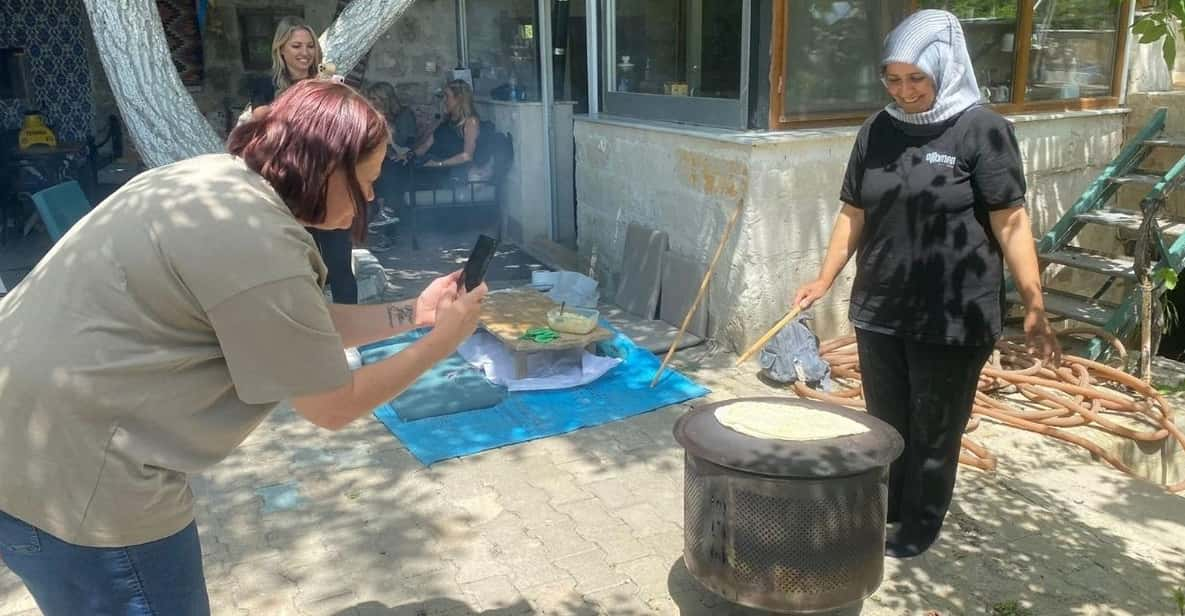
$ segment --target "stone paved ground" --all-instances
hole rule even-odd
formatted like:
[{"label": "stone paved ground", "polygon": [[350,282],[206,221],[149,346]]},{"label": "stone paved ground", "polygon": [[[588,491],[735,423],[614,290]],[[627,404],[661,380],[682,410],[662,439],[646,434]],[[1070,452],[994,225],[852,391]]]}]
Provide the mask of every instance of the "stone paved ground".
[{"label": "stone paved ground", "polygon": [[[368,417],[337,433],[322,431],[280,408],[234,455],[196,480],[198,518],[213,610],[216,615],[435,616],[546,614],[573,616],[665,614],[706,615],[757,614],[734,607],[702,590],[682,566],[682,453],[670,434],[674,422],[686,407],[679,405],[599,427],[422,467],[380,423]],[[887,562],[884,585],[862,606],[864,615],[929,614],[1174,615],[1169,589],[1185,585],[1185,499],[1097,464],[1075,449],[1025,433],[985,424],[976,436],[1001,457],[999,471],[990,475],[971,469],[960,473],[955,504],[943,538],[923,558]],[[747,372],[731,368],[732,357],[703,347],[681,353],[680,367],[713,389],[712,399],[769,391]],[[37,614],[34,604],[12,574],[0,568],[0,616]]]},{"label": "stone paved ground", "polygon": [[[434,616],[482,614],[630,615],[641,614],[746,614],[700,589],[681,564],[682,521],[681,452],[670,434],[673,423],[685,407],[675,406],[612,424],[423,467],[377,422],[369,417],[336,434],[321,431],[286,409],[279,410],[230,458],[200,478],[198,519],[215,615]],[[1077,451],[1025,433],[985,425],[978,437],[1001,456],[1000,470],[992,476],[968,469],[960,474],[957,499],[943,539],[923,558],[887,562],[884,585],[864,606],[862,614],[987,614],[1013,600],[1037,614],[1171,614],[1170,587],[1185,586],[1185,500],[1091,462]],[[729,357],[686,351],[683,366],[714,389],[713,399],[754,392],[764,387],[750,376],[727,367]],[[34,605],[9,572],[0,574],[0,615],[36,615]]]}]

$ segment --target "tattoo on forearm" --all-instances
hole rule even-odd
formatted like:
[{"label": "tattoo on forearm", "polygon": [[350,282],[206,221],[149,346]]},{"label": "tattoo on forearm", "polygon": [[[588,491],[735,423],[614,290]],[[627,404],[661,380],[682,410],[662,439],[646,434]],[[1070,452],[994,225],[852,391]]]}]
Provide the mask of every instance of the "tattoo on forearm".
[{"label": "tattoo on forearm", "polygon": [[396,328],[402,325],[412,324],[414,317],[414,310],[412,306],[403,304],[391,304],[387,306],[388,321],[391,328]]}]

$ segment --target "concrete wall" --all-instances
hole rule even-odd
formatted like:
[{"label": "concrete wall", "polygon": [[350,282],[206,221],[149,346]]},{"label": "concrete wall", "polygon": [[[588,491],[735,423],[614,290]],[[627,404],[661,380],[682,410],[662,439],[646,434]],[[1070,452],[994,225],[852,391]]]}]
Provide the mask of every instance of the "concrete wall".
[{"label": "concrete wall", "polygon": [[[1127,120],[1127,135],[1134,136],[1141,130],[1158,108],[1165,107],[1168,111],[1163,136],[1179,139],[1185,139],[1185,91],[1167,92],[1133,93],[1128,96],[1128,105],[1131,111]],[[1167,170],[1182,154],[1182,150],[1170,149],[1158,149],[1140,166],[1152,170]],[[1131,209],[1138,209],[1139,201],[1147,190],[1148,186],[1125,186],[1120,192],[1120,202],[1122,206]],[[1162,211],[1177,217],[1185,217],[1185,192],[1178,190],[1170,194]]]},{"label": "concrete wall", "polygon": [[[487,100],[477,102],[477,108],[482,117],[493,122],[497,131],[510,133],[514,151],[514,161],[507,173],[502,190],[504,232],[508,241],[524,246],[539,238],[550,238],[552,223],[552,197],[547,183],[543,177],[549,152],[542,137],[546,134],[542,103]],[[572,102],[560,102],[553,106],[554,137],[556,144],[556,156],[552,171],[558,182],[557,200],[571,209],[573,161],[571,146],[564,149],[563,144],[572,144]]]},{"label": "concrete wall", "polygon": [[[585,261],[596,251],[598,274],[610,297],[623,269],[622,254],[626,226],[632,221],[669,232],[671,251],[708,263],[734,206],[741,200],[746,206],[714,275],[709,296],[712,335],[736,350],[756,339],[786,311],[795,288],[815,277],[823,258],[838,205],[839,186],[856,132],[855,127],[744,134],[602,119],[577,118],[575,132],[576,142],[579,250]],[[1025,164],[1035,234],[1054,224],[1122,145],[1125,117],[1120,111],[1021,116],[1014,118]],[[825,338],[847,332],[846,305],[854,270],[850,266],[816,310],[816,331]]]}]

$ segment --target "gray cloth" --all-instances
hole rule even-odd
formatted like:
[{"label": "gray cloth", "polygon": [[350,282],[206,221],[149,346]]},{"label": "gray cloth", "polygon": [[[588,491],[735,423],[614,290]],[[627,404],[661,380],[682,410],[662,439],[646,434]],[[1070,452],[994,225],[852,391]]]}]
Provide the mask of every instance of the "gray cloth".
[{"label": "gray cloth", "polygon": [[787,384],[796,382],[801,377],[805,384],[815,389],[831,390],[830,366],[819,354],[819,340],[804,322],[811,318],[804,313],[794,319],[771,339],[761,351],[760,362],[767,377],[776,382]]},{"label": "gray cloth", "polygon": [[886,36],[881,65],[882,69],[888,64],[900,62],[916,66],[929,75],[935,85],[936,93],[934,106],[928,111],[914,114],[906,113],[893,101],[884,109],[896,119],[912,124],[931,124],[945,121],[979,103],[981,96],[961,25],[958,19],[951,13],[939,10],[921,10],[909,16]]}]

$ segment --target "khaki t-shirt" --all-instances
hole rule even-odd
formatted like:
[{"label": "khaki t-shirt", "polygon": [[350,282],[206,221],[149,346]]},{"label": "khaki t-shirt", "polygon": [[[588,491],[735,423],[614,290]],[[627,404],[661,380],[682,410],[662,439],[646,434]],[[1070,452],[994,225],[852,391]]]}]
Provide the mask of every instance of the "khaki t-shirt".
[{"label": "khaki t-shirt", "polygon": [[160,539],[179,531],[194,519],[187,476],[226,458],[282,399],[337,388],[350,379],[343,348],[322,293],[326,270],[313,240],[268,183],[231,155],[219,154],[198,157],[142,173],[98,206],[63,237],[22,283],[0,302],[0,509],[70,543],[91,546],[132,545]]}]

